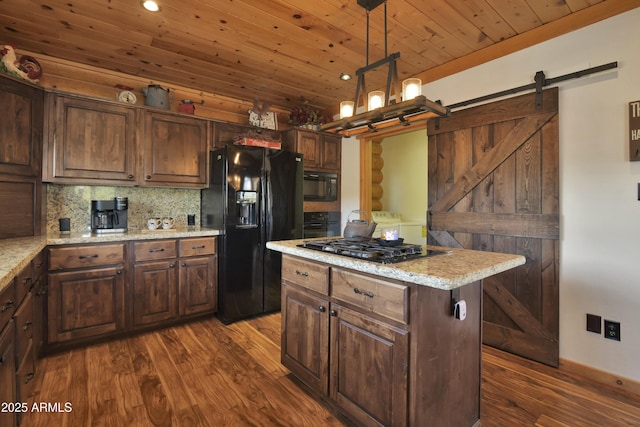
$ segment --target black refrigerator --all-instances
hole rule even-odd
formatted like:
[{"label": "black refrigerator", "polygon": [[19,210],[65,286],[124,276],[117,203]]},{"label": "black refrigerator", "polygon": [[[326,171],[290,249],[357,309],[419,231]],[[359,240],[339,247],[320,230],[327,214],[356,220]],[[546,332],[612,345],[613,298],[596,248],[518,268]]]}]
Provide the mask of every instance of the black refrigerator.
[{"label": "black refrigerator", "polygon": [[258,147],[228,145],[221,149],[211,152],[210,167],[210,186],[201,191],[201,223],[203,227],[221,229],[224,234],[219,237],[218,256],[218,316],[223,323],[229,323],[259,314],[278,311],[281,305],[281,253],[266,248],[266,241],[302,238],[303,210],[303,163],[301,154]]}]

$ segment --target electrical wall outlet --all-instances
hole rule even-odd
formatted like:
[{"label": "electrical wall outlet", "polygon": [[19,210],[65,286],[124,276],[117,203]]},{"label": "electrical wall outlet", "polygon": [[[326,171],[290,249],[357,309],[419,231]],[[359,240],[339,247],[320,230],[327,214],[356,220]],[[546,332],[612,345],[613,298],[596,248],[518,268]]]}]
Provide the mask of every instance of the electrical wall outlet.
[{"label": "electrical wall outlet", "polygon": [[586,316],[586,330],[594,333],[601,334],[602,325],[601,316],[596,315],[587,313]]},{"label": "electrical wall outlet", "polygon": [[604,319],[604,337],[608,339],[619,341],[621,340],[621,329],[620,322],[612,321]]}]

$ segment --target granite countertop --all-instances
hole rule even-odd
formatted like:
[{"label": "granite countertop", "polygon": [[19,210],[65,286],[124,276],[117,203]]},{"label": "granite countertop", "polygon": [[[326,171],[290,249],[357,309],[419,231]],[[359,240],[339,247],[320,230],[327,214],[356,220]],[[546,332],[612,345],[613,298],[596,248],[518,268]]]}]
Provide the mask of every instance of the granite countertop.
[{"label": "granite countertop", "polygon": [[52,234],[44,236],[27,237],[10,239],[0,239],[0,292],[9,285],[11,281],[23,268],[27,266],[31,259],[47,246],[51,245],[82,244],[138,240],[215,236],[222,233],[218,230],[195,227],[197,228],[191,229],[153,230],[131,230],[125,233],[119,233],[96,235],[89,232],[74,234]]},{"label": "granite countertop", "polygon": [[526,260],[524,256],[518,255],[461,249],[445,248],[430,245],[428,249],[447,249],[450,253],[429,257],[425,257],[393,264],[383,264],[297,247],[298,244],[302,244],[306,240],[289,240],[267,242],[267,248],[287,254],[293,255],[312,260],[392,279],[403,281],[445,290],[451,290],[524,264]]}]

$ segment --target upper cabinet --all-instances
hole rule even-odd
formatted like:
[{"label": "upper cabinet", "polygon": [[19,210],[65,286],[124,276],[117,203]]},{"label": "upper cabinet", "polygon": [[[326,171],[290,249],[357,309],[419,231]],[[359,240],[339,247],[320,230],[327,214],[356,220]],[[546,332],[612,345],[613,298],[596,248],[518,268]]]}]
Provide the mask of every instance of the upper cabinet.
[{"label": "upper cabinet", "polygon": [[47,98],[47,124],[44,157],[43,179],[48,182],[63,183],[107,185],[132,185],[200,188],[206,186],[207,153],[209,146],[209,121],[191,116],[160,112],[108,101],[104,101],[76,96],[48,93]]},{"label": "upper cabinet", "polygon": [[206,183],[207,161],[209,145],[209,121],[193,117],[149,111],[145,111],[144,142],[144,180],[147,185],[156,185],[194,187],[204,187]]},{"label": "upper cabinet", "polygon": [[116,183],[132,185],[136,183],[136,109],[118,104],[52,94],[47,94],[48,124],[43,177],[45,181],[65,183]]},{"label": "upper cabinet", "polygon": [[0,103],[4,112],[4,118],[3,123],[0,127],[0,173],[33,177],[39,177],[40,173],[43,120],[43,91],[39,88],[7,78],[0,78]]},{"label": "upper cabinet", "polygon": [[335,135],[304,130],[294,129],[285,133],[283,137],[284,148],[288,150],[298,152],[303,154],[305,170],[330,171],[339,173],[341,165],[341,137]]},{"label": "upper cabinet", "polygon": [[38,235],[42,233],[43,226],[41,168],[42,158],[42,142],[44,107],[44,91],[39,87],[4,76],[0,77],[0,105],[4,114],[4,120],[0,128],[0,219],[0,239]]}]

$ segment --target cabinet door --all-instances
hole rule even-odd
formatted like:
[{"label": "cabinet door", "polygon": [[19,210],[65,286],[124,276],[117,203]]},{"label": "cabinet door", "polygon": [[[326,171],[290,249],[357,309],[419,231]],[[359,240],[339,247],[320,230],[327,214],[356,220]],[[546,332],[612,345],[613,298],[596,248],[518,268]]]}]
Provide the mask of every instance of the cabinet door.
[{"label": "cabinet door", "polygon": [[[16,403],[16,375],[14,326],[11,321],[4,329],[0,329],[0,403]],[[12,427],[17,425],[16,411],[0,411],[0,426]]]},{"label": "cabinet door", "polygon": [[50,112],[48,138],[46,149],[44,180],[53,182],[110,183],[114,182],[131,184],[135,183],[136,114],[133,108],[105,102],[54,95],[50,95],[48,106]]},{"label": "cabinet door", "polygon": [[177,318],[178,312],[178,302],[177,298],[178,276],[177,260],[147,262],[134,265],[133,302],[133,320],[134,326],[141,326],[159,323]]},{"label": "cabinet door", "polygon": [[215,312],[217,305],[217,257],[213,256],[203,257],[185,258],[180,261],[180,314],[185,316],[202,313],[211,312]]},{"label": "cabinet door", "polygon": [[0,131],[0,173],[12,174],[36,177],[40,175],[40,166],[41,162],[44,101],[44,92],[40,89],[6,78],[0,77],[0,101],[4,114],[4,119]]},{"label": "cabinet door", "polygon": [[125,324],[124,301],[124,270],[122,266],[49,274],[48,291],[48,343],[64,342],[106,334],[122,330]]},{"label": "cabinet door", "polygon": [[337,137],[323,134],[320,146],[321,153],[321,168],[324,169],[334,171],[339,173],[341,166],[341,137]]},{"label": "cabinet door", "polygon": [[305,170],[310,169],[318,169],[321,165],[320,137],[317,133],[309,131],[297,131],[297,151],[303,154],[304,168]]},{"label": "cabinet door", "polygon": [[282,289],[282,310],[281,319],[282,323],[281,356],[281,362],[296,376],[312,388],[317,390],[326,395],[328,394],[329,380],[328,356],[329,332],[329,304],[327,300],[283,284]]},{"label": "cabinet door", "polygon": [[206,186],[206,172],[208,153],[208,121],[196,118],[146,111],[145,116],[144,173],[144,181],[146,185],[167,185],[200,188]]},{"label": "cabinet door", "polygon": [[408,348],[408,332],[333,303],[331,321],[331,385],[330,396],[343,409],[364,425],[407,426]]}]

